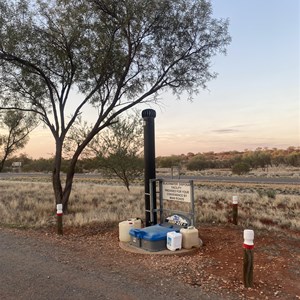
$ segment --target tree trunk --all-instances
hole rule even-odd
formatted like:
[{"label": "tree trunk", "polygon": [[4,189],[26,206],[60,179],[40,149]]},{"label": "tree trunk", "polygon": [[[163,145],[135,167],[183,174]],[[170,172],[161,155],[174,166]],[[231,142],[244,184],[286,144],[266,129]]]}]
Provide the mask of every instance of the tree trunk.
[{"label": "tree trunk", "polygon": [[62,200],[63,193],[62,189],[60,173],[61,169],[62,155],[62,144],[61,142],[57,137],[56,142],[56,151],[55,155],[54,162],[52,177],[52,182],[55,198],[55,200],[56,204],[60,204],[63,203]]},{"label": "tree trunk", "polygon": [[4,165],[4,160],[5,159],[1,160],[0,165],[0,172],[2,172]]},{"label": "tree trunk", "polygon": [[130,184],[128,179],[125,175],[124,180],[124,182],[126,187],[129,193],[130,191]]},{"label": "tree trunk", "polygon": [[4,155],[4,156],[1,161],[0,164],[0,171],[1,173],[4,167],[4,165],[8,156],[8,152],[7,148],[5,148]]},{"label": "tree trunk", "polygon": [[78,158],[77,156],[73,156],[72,161],[71,159],[70,165],[68,169],[68,171],[66,175],[66,182],[65,187],[63,192],[63,196],[62,201],[64,214],[68,212],[68,208],[69,200],[71,194],[73,182],[75,171],[75,169]]},{"label": "tree trunk", "polygon": [[63,142],[60,138],[56,138],[56,150],[54,163],[53,176],[53,187],[55,195],[56,204],[63,204],[63,212],[66,213],[68,212],[68,208],[69,200],[72,189],[73,182],[75,171],[76,164],[81,153],[85,147],[91,139],[93,135],[91,135],[91,138],[86,140],[75,152],[70,162],[66,176],[66,180],[64,188],[62,188],[60,173],[61,169],[62,157]]}]

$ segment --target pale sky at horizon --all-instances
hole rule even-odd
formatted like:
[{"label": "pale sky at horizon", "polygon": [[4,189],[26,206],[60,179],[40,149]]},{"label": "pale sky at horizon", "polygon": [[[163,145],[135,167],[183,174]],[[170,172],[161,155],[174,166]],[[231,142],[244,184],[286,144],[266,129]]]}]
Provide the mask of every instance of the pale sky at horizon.
[{"label": "pale sky at horizon", "polygon": [[[235,0],[212,0],[215,17],[230,18],[229,32],[232,37],[232,42],[228,49],[227,57],[220,55],[212,60],[212,70],[220,74],[217,78],[208,83],[208,90],[202,91],[194,97],[193,102],[178,100],[171,93],[166,93],[161,96],[162,106],[151,106],[156,110],[157,116],[155,120],[156,134],[156,156],[214,151],[254,149],[258,147],[279,148],[286,148],[290,146],[300,147],[300,95],[299,90],[300,22],[300,5],[298,0],[253,0],[249,1]],[[39,129],[32,133],[30,141],[26,147],[20,152],[34,158],[43,157],[48,157],[54,154],[53,140],[48,129]],[[142,110],[146,106],[141,106],[137,109]]]}]

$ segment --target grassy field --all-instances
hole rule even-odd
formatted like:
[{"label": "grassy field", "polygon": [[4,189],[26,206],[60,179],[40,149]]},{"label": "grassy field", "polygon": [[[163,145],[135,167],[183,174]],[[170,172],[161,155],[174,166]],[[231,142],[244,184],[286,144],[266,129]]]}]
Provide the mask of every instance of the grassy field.
[{"label": "grassy field", "polygon": [[[208,183],[202,184],[195,182],[195,197],[196,223],[220,223],[224,224],[230,222],[232,209],[231,204],[233,195],[237,195],[239,199],[239,225],[250,228],[265,228],[275,230],[300,230],[300,196],[299,187],[293,186],[250,184]],[[125,187],[119,186],[100,185],[99,183],[84,181],[86,182],[75,182],[69,205],[69,214],[64,216],[64,226],[83,226],[87,224],[109,222],[117,223],[130,217],[137,217],[144,218],[144,195],[142,186],[133,186],[129,193]],[[43,227],[54,226],[56,221],[56,213],[52,187],[49,182],[36,182],[6,181],[2,180],[0,184],[0,223],[5,226],[16,227]],[[181,203],[177,203],[177,208]]]}]

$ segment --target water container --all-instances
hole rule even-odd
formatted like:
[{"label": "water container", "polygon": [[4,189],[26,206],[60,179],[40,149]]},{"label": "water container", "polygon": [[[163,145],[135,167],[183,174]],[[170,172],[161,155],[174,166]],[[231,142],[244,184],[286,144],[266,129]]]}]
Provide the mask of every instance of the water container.
[{"label": "water container", "polygon": [[119,240],[122,242],[130,242],[130,239],[129,230],[133,228],[141,228],[141,219],[134,218],[130,218],[129,220],[123,221],[119,223]]},{"label": "water container", "polygon": [[133,246],[142,248],[144,250],[154,252],[165,250],[167,249],[167,233],[177,231],[179,232],[179,229],[175,229],[173,225],[163,226],[160,224],[150,226],[140,229],[130,229],[129,234],[132,237],[130,242]]},{"label": "water container", "polygon": [[182,248],[186,249],[190,249],[193,247],[199,247],[199,240],[198,231],[194,226],[190,226],[187,228],[183,228],[179,231],[182,235]]},{"label": "water container", "polygon": [[172,251],[178,250],[182,248],[182,234],[174,231],[167,233],[167,248]]}]

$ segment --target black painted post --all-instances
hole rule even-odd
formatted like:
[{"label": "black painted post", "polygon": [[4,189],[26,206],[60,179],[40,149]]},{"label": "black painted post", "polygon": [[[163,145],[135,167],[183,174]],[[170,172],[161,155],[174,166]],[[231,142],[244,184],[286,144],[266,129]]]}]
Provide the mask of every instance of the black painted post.
[{"label": "black painted post", "polygon": [[[145,182],[144,181],[145,187],[145,225],[148,226],[155,224],[157,224],[157,214],[155,211],[153,219],[153,223],[151,223],[150,214],[150,190],[149,179],[156,179],[155,158],[155,132],[154,119],[156,116],[155,110],[151,109],[147,109],[142,111],[142,117],[144,121],[144,156],[145,174],[144,178]],[[152,192],[153,194],[153,199],[152,208],[156,210],[156,187],[154,183]]]}]

